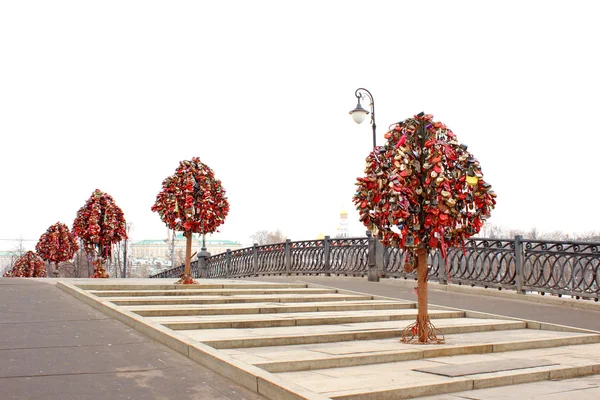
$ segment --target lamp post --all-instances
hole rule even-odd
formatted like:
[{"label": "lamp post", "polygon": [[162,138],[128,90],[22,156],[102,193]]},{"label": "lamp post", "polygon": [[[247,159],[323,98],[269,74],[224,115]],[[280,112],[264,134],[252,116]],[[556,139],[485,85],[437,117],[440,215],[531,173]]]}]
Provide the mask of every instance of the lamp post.
[{"label": "lamp post", "polygon": [[376,132],[375,115],[374,102],[372,94],[366,89],[362,88],[358,88],[355,92],[355,96],[357,97],[358,101],[357,107],[349,112],[349,113],[357,124],[361,124],[369,113],[369,111],[365,110],[361,105],[361,99],[366,97],[370,100],[371,116],[371,122],[373,134],[373,148],[377,147],[376,146]]},{"label": "lamp post", "polygon": [[[371,116],[371,121],[373,136],[373,149],[376,149],[376,133],[375,112],[373,96],[366,88],[359,88],[355,91],[355,95],[358,101],[357,106],[352,110],[349,113],[357,124],[361,124],[366,118],[369,112],[362,107],[360,100],[366,97],[370,100]],[[368,280],[378,282],[379,280],[379,272],[377,269],[375,257],[375,246],[377,242],[376,238],[372,236],[371,231],[366,232],[370,242],[369,247],[369,256],[368,267],[369,269]]]}]

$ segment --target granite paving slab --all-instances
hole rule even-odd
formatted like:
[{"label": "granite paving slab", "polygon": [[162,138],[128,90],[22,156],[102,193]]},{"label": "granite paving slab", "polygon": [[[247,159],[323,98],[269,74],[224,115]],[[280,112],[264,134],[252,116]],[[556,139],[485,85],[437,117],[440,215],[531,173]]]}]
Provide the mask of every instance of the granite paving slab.
[{"label": "granite paving slab", "polygon": [[534,359],[513,358],[505,360],[485,361],[455,365],[441,366],[415,369],[415,371],[450,377],[454,377],[495,372],[524,369],[538,367],[549,366],[558,364],[551,361],[543,359]]},{"label": "granite paving slab", "polygon": [[[372,393],[365,398],[375,398],[374,393],[404,390],[440,383],[450,386],[437,388],[439,394],[456,389],[448,390],[452,383],[459,381],[465,382],[472,381],[472,387],[499,386],[522,382],[550,379],[554,376],[563,377],[585,375],[600,372],[600,362],[591,358],[584,359],[565,353],[551,357],[552,365],[512,369],[499,372],[473,374],[459,377],[447,377],[423,372],[419,370],[446,366],[457,368],[468,363],[491,362],[503,363],[515,357],[513,353],[500,353],[496,354],[477,354],[465,356],[456,356],[432,359],[412,360],[394,363],[386,363],[363,366],[357,366],[309,371],[276,373],[276,375],[317,392],[335,398],[360,398],[359,393]],[[542,350],[531,350],[524,352],[519,352],[519,356],[534,361],[546,360],[548,354]],[[600,350],[600,344],[575,346],[581,352]]]}]

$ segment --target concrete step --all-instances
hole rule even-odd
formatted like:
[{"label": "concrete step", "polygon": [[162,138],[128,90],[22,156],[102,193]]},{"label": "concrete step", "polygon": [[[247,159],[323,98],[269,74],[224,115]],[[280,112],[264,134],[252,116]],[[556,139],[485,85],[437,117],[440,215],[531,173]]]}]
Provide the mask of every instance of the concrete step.
[{"label": "concrete step", "polygon": [[225,304],[199,305],[191,305],[175,307],[173,306],[137,306],[129,307],[130,311],[144,317],[171,316],[208,315],[231,314],[263,314],[274,313],[336,311],[365,310],[402,309],[415,308],[415,304],[410,302],[385,301],[373,300],[368,301],[356,301],[300,303],[294,303],[290,304],[282,303],[252,303],[235,305]]},{"label": "concrete step", "polygon": [[[417,309],[402,309],[398,310],[371,310],[367,313],[356,314],[356,312],[344,312],[288,313],[283,313],[271,315],[257,314],[247,314],[243,317],[231,316],[225,320],[221,318],[216,319],[206,318],[200,321],[195,317],[184,317],[187,319],[171,319],[171,322],[165,321],[161,317],[151,319],[166,327],[175,330],[223,329],[232,328],[251,328],[320,325],[344,324],[353,323],[391,321],[414,320],[417,313]],[[447,311],[433,310],[429,312],[430,319],[449,318],[464,318],[464,311]]]},{"label": "concrete step", "polygon": [[[281,346],[316,343],[328,343],[346,341],[356,341],[400,337],[404,328],[409,324],[398,321],[387,321],[389,322],[361,323],[338,325],[326,325],[312,326],[308,329],[301,326],[243,329],[235,329],[183,330],[178,332],[212,347],[220,349],[229,348],[240,348],[274,346]],[[443,330],[444,334],[451,334],[499,330],[522,329],[526,328],[526,322],[507,320],[460,318],[434,320],[436,327]]]},{"label": "concrete step", "polygon": [[344,367],[459,355],[493,353],[584,344],[600,343],[600,335],[596,334],[554,331],[543,331],[531,329],[519,329],[517,330],[478,332],[446,335],[446,344],[421,346],[399,342],[398,338],[349,342],[284,346],[271,346],[254,348],[224,349],[225,353],[241,361],[250,363],[270,372],[285,372]]},{"label": "concrete step", "polygon": [[595,400],[600,399],[600,375],[588,375],[569,379],[553,380],[548,380],[526,383],[480,389],[428,396],[423,397],[419,397],[419,400],[444,400],[491,399],[498,400],[521,399],[552,400],[563,400],[567,399],[580,400]]},{"label": "concrete step", "polygon": [[[257,282],[233,280],[219,280],[220,284],[215,281],[204,281],[200,280],[198,284],[187,285],[175,284],[164,284],[159,281],[155,284],[141,284],[115,283],[112,281],[97,283],[77,283],[75,286],[87,291],[98,290],[177,290],[200,289],[248,289],[267,288],[274,289],[297,288],[307,288],[309,285],[302,283],[284,283],[262,282]],[[128,282],[133,279],[127,279]]]},{"label": "concrete step", "polygon": [[343,301],[372,300],[372,296],[360,295],[349,295],[337,293],[329,293],[327,294],[278,294],[256,295],[239,295],[217,296],[171,296],[135,297],[114,297],[102,298],[105,300],[121,306],[142,305],[168,305],[191,304],[213,304],[236,303],[275,302],[287,303],[310,302]]},{"label": "concrete step", "polygon": [[332,399],[350,400],[402,399],[424,396],[546,380],[563,379],[600,373],[600,344],[583,344],[572,346],[499,353],[461,355],[438,358],[433,358],[341,368],[319,369],[308,371],[275,373],[275,375],[285,380]]},{"label": "concrete step", "polygon": [[135,297],[142,296],[146,297],[165,296],[194,296],[217,295],[233,295],[256,294],[322,294],[337,293],[336,289],[306,288],[258,288],[250,289],[242,288],[220,289],[208,289],[154,290],[89,290],[90,293],[99,297]]}]

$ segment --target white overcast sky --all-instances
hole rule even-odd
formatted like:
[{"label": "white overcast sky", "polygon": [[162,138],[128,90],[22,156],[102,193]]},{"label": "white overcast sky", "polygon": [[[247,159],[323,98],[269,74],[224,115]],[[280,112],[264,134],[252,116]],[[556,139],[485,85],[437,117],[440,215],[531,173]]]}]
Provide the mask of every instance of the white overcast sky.
[{"label": "white overcast sky", "polygon": [[374,94],[379,144],[388,125],[424,110],[447,124],[480,160],[486,180],[493,185],[499,200],[490,222],[508,228],[574,232],[600,230],[599,195],[600,123],[599,6],[593,1],[131,1],[18,1],[0,1],[0,240],[0,251],[13,247],[12,238],[34,239],[26,244],[30,249],[47,227],[59,220],[71,226],[77,211],[96,188],[110,193],[133,225],[132,239],[165,238],[167,230],[158,215],[149,211],[164,178],[173,173],[180,160],[198,156],[213,169],[227,191],[231,209],[220,236],[248,244],[250,234],[261,229],[280,229],[292,240],[315,238],[319,232],[334,235],[341,208],[350,211],[351,233],[363,234],[351,201],[356,177],[363,174],[364,160],[373,145],[369,124],[356,125],[347,113],[356,105],[354,90],[363,86]]}]

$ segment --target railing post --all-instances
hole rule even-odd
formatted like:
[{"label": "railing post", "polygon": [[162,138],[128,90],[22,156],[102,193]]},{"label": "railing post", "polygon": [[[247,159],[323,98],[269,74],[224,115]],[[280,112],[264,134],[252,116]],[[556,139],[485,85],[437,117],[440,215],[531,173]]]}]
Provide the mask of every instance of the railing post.
[{"label": "railing post", "polygon": [[447,258],[444,258],[439,250],[436,250],[436,255],[438,259],[438,283],[442,285],[447,285],[448,283],[448,279]]},{"label": "railing post", "polygon": [[377,272],[378,282],[380,277],[383,276],[384,266],[385,247],[379,240],[375,239],[375,263]]},{"label": "railing post", "polygon": [[330,247],[331,243],[330,240],[330,236],[325,236],[324,239],[324,266],[325,276],[331,276],[330,269],[331,271],[330,254]]},{"label": "railing post", "polygon": [[253,268],[254,276],[258,276],[258,245],[259,244],[255,243],[253,245]]},{"label": "railing post", "polygon": [[230,276],[231,258],[231,249],[226,249],[226,256],[225,271],[225,275],[228,279]]},{"label": "railing post", "polygon": [[377,272],[376,259],[376,240],[371,233],[372,232],[367,232],[368,242],[368,281],[379,282],[379,276]]},{"label": "railing post", "polygon": [[287,276],[291,275],[291,241],[290,239],[286,239],[284,250],[284,263]]},{"label": "railing post", "polygon": [[515,277],[517,288],[517,294],[525,294],[525,291],[523,290],[524,276],[523,266],[524,260],[523,238],[521,235],[517,235],[514,240],[515,246],[514,245],[515,253]]},{"label": "railing post", "polygon": [[211,254],[204,249],[203,247],[198,255],[198,263],[200,275],[200,278],[208,278],[207,264],[206,259],[208,256],[209,258]]}]

